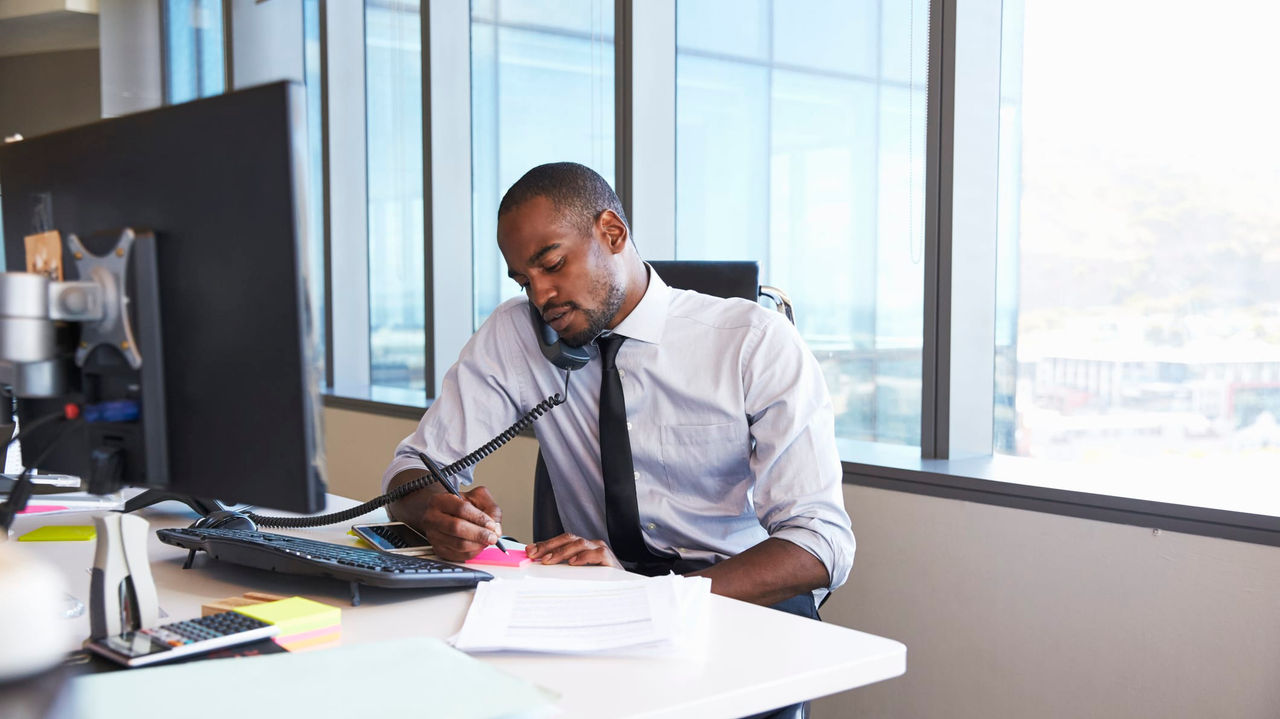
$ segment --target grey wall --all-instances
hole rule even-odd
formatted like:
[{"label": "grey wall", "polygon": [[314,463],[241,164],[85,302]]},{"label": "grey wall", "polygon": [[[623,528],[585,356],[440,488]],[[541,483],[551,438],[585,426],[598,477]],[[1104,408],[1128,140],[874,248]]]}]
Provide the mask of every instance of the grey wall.
[{"label": "grey wall", "polygon": [[99,0],[99,42],[101,62],[101,113],[103,117],[115,117],[158,107],[163,104],[161,53],[161,3],[132,0]]},{"label": "grey wall", "polygon": [[238,89],[280,80],[304,81],[303,9],[301,0],[275,0],[265,3],[260,0],[233,0],[230,4],[230,17],[233,68],[229,81]]},{"label": "grey wall", "polygon": [[[822,699],[814,703],[814,719],[1022,719],[1104,719],[1229,717],[1271,719],[1280,716],[1280,549],[1243,543],[847,485],[844,494],[859,544],[851,580],[822,608],[824,620],[903,641],[909,647],[906,676]],[[329,459],[336,493],[367,499],[377,494],[377,482],[395,444],[413,429],[415,422],[326,409]],[[535,441],[519,438],[480,464],[478,475],[504,507],[504,530],[515,536],[528,536]]]},{"label": "grey wall", "polygon": [[81,49],[0,57],[0,138],[17,133],[30,137],[96,120],[100,117],[100,95],[99,54],[97,49]]}]

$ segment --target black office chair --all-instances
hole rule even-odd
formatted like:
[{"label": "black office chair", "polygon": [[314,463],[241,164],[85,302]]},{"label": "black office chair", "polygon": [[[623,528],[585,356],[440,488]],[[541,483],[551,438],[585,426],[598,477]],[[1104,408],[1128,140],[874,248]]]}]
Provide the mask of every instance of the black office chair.
[{"label": "black office chair", "polygon": [[[692,290],[717,297],[740,298],[757,301],[759,297],[766,297],[794,324],[794,309],[789,297],[778,288],[759,284],[759,263],[754,261],[649,261],[655,272],[672,288]],[[536,463],[533,497],[533,537],[535,542],[546,540],[564,533],[563,525],[558,512],[548,471],[540,451]]]},{"label": "black office chair", "polygon": [[661,278],[671,287],[692,290],[717,297],[732,298],[736,297],[756,301],[761,297],[769,298],[778,311],[784,314],[794,324],[794,309],[790,299],[782,290],[772,286],[759,284],[759,264],[755,261],[654,261],[648,262]]}]

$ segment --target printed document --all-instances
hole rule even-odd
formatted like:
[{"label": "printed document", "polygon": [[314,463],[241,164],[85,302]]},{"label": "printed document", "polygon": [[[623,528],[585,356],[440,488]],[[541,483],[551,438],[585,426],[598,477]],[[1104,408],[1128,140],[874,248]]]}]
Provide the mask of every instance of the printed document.
[{"label": "printed document", "polygon": [[567,653],[621,652],[666,653],[696,649],[687,644],[699,641],[706,623],[711,581],[704,577],[686,577],[673,575],[622,581],[584,581],[541,578],[497,579],[480,584],[454,646],[464,651],[499,651],[504,650]]}]

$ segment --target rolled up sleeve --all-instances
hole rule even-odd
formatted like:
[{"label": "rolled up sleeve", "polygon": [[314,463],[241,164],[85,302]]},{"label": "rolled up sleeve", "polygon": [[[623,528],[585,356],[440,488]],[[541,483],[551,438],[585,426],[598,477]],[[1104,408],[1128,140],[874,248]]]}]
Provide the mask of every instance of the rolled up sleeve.
[{"label": "rolled up sleeve", "polygon": [[753,498],[758,519],[771,537],[787,540],[805,549],[822,562],[829,572],[828,591],[844,584],[852,568],[856,543],[843,501],[842,470],[835,439],[833,406],[818,364],[793,327],[779,315],[759,330],[756,340],[744,353],[743,373],[750,431],[754,447],[751,458],[755,481]]}]

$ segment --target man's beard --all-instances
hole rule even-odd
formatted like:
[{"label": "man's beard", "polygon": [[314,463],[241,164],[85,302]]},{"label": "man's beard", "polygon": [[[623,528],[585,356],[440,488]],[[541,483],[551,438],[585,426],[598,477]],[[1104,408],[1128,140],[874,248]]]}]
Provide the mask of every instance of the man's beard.
[{"label": "man's beard", "polygon": [[595,309],[589,309],[574,305],[575,308],[582,312],[587,321],[587,326],[583,331],[569,335],[562,335],[561,340],[566,344],[573,347],[580,347],[590,342],[597,337],[600,333],[609,328],[620,309],[625,298],[625,290],[621,284],[605,284],[610,281],[605,279],[596,284],[596,288],[604,290],[602,299],[601,306]]}]

